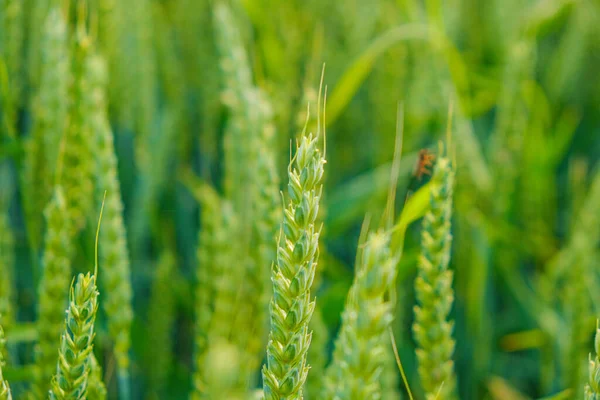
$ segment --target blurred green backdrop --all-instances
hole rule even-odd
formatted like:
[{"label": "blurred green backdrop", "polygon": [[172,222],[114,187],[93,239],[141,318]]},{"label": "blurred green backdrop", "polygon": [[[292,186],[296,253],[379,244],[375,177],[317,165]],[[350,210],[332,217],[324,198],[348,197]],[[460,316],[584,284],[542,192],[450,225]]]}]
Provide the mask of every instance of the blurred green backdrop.
[{"label": "blurred green backdrop", "polygon": [[[25,202],[35,196],[36,183],[24,177],[37,116],[36,101],[41,72],[50,57],[41,50],[45,17],[54,5],[66,12],[71,33],[83,23],[108,67],[108,109],[115,142],[130,257],[133,304],[131,387],[133,398],[187,398],[193,369],[194,288],[196,283],[200,206],[193,192],[199,180],[223,192],[225,138],[233,114],[222,53],[244,51],[250,80],[263,97],[248,100],[249,106],[270,108],[273,133],[271,146],[283,190],[292,139],[302,131],[308,102],[314,119],[322,63],[327,87],[327,159],[323,206],[324,227],[320,283],[314,289],[329,336],[327,348],[330,352],[353,273],[359,230],[367,212],[377,222],[385,206],[396,132],[398,102],[404,107],[403,153],[398,184],[398,214],[406,197],[425,183],[412,176],[419,149],[437,150],[437,141],[445,137],[449,103],[455,108],[452,138],[457,163],[451,269],[455,270],[455,356],[461,399],[522,399],[549,396],[573,387],[574,370],[582,370],[584,383],[596,316],[600,316],[599,244],[600,240],[600,173],[596,167],[600,154],[600,3],[596,0],[441,0],[302,1],[250,0],[228,1],[231,27],[213,15],[217,0],[90,0],[86,2],[42,0],[2,0],[1,28],[2,136],[0,151],[0,213],[7,216],[0,256],[14,273],[0,277],[12,290],[16,321],[11,363],[4,371],[18,399],[31,375],[44,226],[30,221]],[[409,228],[398,274],[394,333],[411,388],[421,399],[411,330],[414,302],[413,286],[419,247],[419,223]],[[117,392],[105,318],[99,315],[95,352],[103,365],[111,399]],[[94,211],[77,245],[73,270],[86,272],[92,264],[96,215]],[[234,31],[242,46],[233,50],[217,39],[220,29]]]}]

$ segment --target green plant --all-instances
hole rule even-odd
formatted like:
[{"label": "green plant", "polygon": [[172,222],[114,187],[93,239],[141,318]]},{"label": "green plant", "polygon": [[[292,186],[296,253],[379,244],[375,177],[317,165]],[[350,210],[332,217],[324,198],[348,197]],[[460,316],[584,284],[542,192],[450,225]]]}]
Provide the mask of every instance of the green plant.
[{"label": "green plant", "polygon": [[201,216],[202,226],[199,236],[197,275],[197,284],[195,294],[195,311],[196,315],[195,328],[194,373],[193,379],[194,387],[191,397],[195,399],[205,398],[212,391],[217,389],[210,386],[216,380],[208,380],[207,372],[211,370],[211,363],[215,361],[214,357],[206,358],[210,348],[218,347],[229,348],[228,342],[234,331],[232,322],[235,318],[237,291],[239,287],[240,277],[231,271],[236,260],[232,257],[231,244],[228,237],[231,232],[235,232],[236,221],[232,211],[231,204],[221,199],[213,189],[206,185],[201,185],[198,195],[202,208]]},{"label": "green plant", "polygon": [[0,199],[0,274],[2,278],[0,281],[0,322],[4,328],[9,328],[14,321],[13,309],[14,295],[14,268],[15,264],[14,249],[14,239],[9,221],[7,209],[2,199]]},{"label": "green plant", "polygon": [[61,338],[56,374],[53,379],[50,396],[51,400],[70,399],[86,399],[91,371],[93,355],[94,324],[98,305],[98,293],[96,287],[96,277],[88,272],[86,275],[80,274],[71,286],[69,307],[66,315],[64,332]]},{"label": "green plant", "polygon": [[56,350],[60,343],[60,337],[63,327],[63,319],[66,302],[66,296],[69,286],[69,277],[71,273],[71,259],[73,250],[70,233],[70,227],[67,212],[66,202],[61,186],[56,186],[53,196],[45,211],[47,229],[42,263],[43,273],[38,291],[39,300],[37,324],[39,336],[35,354],[35,361],[38,372],[36,377],[35,392],[37,398],[43,398],[49,386],[51,378],[55,371],[56,361]]},{"label": "green plant", "polygon": [[89,78],[89,87],[93,94],[89,121],[92,135],[96,138],[95,148],[96,176],[98,195],[106,194],[104,209],[104,226],[100,233],[100,259],[103,266],[102,285],[105,294],[103,307],[108,319],[108,330],[113,343],[121,389],[127,393],[129,384],[129,351],[131,346],[130,331],[133,317],[132,302],[132,292],[130,278],[130,266],[125,225],[123,218],[123,206],[112,132],[108,121],[105,95],[107,80],[107,73],[104,61],[98,54],[90,54],[85,60]]},{"label": "green plant", "polygon": [[4,331],[0,325],[0,400],[12,400],[12,397],[10,387],[8,383],[4,378],[2,373],[2,369],[5,364],[4,358],[5,348],[6,343],[4,336]]},{"label": "green plant", "polygon": [[597,320],[597,325],[594,340],[594,351],[595,353],[593,359],[591,354],[589,355],[588,378],[588,382],[585,386],[584,395],[585,400],[597,400],[600,396],[600,327]]},{"label": "green plant", "polygon": [[48,171],[49,181],[53,182],[58,159],[58,150],[67,125],[67,115],[70,104],[67,100],[70,81],[70,57],[67,25],[61,9],[55,6],[50,9],[43,25],[44,33],[41,50],[43,63],[40,78],[40,86],[37,93],[37,98],[34,107],[38,129],[43,139],[44,151],[46,155],[46,167]]},{"label": "green plant", "polygon": [[7,87],[3,87],[1,97],[3,107],[2,118],[2,130],[12,136],[16,136],[19,109],[22,104],[23,86],[23,61],[22,57],[24,32],[23,31],[25,10],[23,2],[16,0],[3,0],[0,4],[0,22],[2,29],[0,29],[0,54],[5,63],[6,70],[3,85],[6,84]]},{"label": "green plant", "polygon": [[205,396],[209,399],[215,399],[223,397],[233,400],[241,400],[246,398],[246,388],[240,387],[239,382],[241,370],[242,356],[240,349],[236,345],[225,340],[218,339],[212,341],[206,355],[206,364],[207,370],[205,373],[207,385],[206,386]]},{"label": "green plant", "polygon": [[176,259],[172,251],[166,250],[161,255],[155,267],[155,275],[148,312],[148,348],[152,350],[147,352],[149,356],[146,363],[148,371],[149,383],[149,391],[157,398],[164,396],[165,386],[171,371],[172,359],[172,348],[164,345],[169,342],[176,323],[176,305],[174,296],[175,280],[177,269]]},{"label": "green plant", "polygon": [[42,54],[41,61],[40,86],[33,101],[34,121],[31,136],[26,143],[27,147],[23,180],[30,183],[25,201],[28,229],[31,244],[36,255],[39,249],[43,228],[43,210],[52,195],[52,185],[55,181],[55,172],[57,167],[60,144],[67,125],[68,95],[70,80],[70,71],[67,26],[61,11],[58,7],[52,7],[48,13],[43,25],[43,37],[40,50]]},{"label": "green plant", "polygon": [[72,40],[72,57],[71,68],[72,80],[68,115],[69,121],[67,128],[62,140],[59,156],[60,162],[57,174],[58,181],[63,186],[67,203],[67,213],[73,234],[77,233],[85,226],[87,217],[92,209],[93,189],[93,175],[94,167],[92,150],[95,138],[93,129],[91,125],[95,93],[90,88],[90,81],[94,79],[93,75],[96,71],[89,69],[94,64],[88,60],[93,51],[93,45],[91,37],[85,31],[84,21],[79,18]]},{"label": "green plant", "polygon": [[259,122],[258,131],[250,142],[250,146],[255,149],[256,168],[251,175],[252,182],[251,193],[253,200],[252,208],[251,235],[248,252],[250,256],[247,265],[247,271],[248,283],[243,296],[251,307],[247,312],[241,313],[246,321],[241,321],[241,326],[248,328],[252,334],[242,339],[241,345],[246,351],[247,358],[243,364],[244,372],[250,377],[259,366],[264,356],[264,348],[268,331],[268,305],[271,294],[269,282],[271,265],[275,259],[275,250],[273,245],[277,235],[277,227],[281,218],[279,188],[279,182],[274,151],[274,144],[275,129],[269,104],[258,91],[256,105]]},{"label": "green plant", "polygon": [[[229,329],[236,334],[227,333],[228,339],[239,347],[242,359],[240,380],[243,387],[253,384],[255,372],[262,359],[268,331],[267,309],[270,296],[269,283],[269,266],[274,261],[275,253],[272,245],[280,218],[278,212],[279,198],[278,194],[279,182],[274,151],[274,141],[276,133],[271,106],[263,91],[253,84],[252,72],[243,40],[243,32],[236,14],[222,1],[214,6],[213,17],[217,48],[219,52],[223,83],[222,99],[231,116],[227,124],[223,139],[224,157],[223,197],[231,206],[236,225],[230,225],[228,236],[237,238],[235,246],[231,246],[228,251],[235,264],[228,266],[232,274],[239,275],[235,282],[225,274],[220,278],[227,281],[221,286],[230,290],[236,315]],[[221,309],[217,300],[215,309]],[[221,311],[214,318],[221,318]],[[255,169],[246,167],[255,164]]]},{"label": "green plant", "polygon": [[[0,323],[6,335],[2,373],[16,399],[43,399],[51,387],[72,277],[86,271],[92,254],[90,221],[101,195],[106,192],[105,224],[98,240],[103,274],[94,274],[101,294],[87,382],[86,399],[265,399],[408,398],[450,400],[555,399],[584,397],[585,354],[594,315],[600,315],[600,249],[599,96],[600,2],[596,0],[487,0],[371,0],[322,1],[222,0],[0,0]],[[454,151],[439,154],[457,172],[453,189],[437,174],[412,174],[419,155],[442,138],[449,102],[455,111]],[[310,193],[297,197],[314,171],[299,171],[303,133],[311,133],[322,155],[327,142],[327,172]],[[365,266],[365,250],[379,234],[386,237],[385,255],[398,263]],[[406,125],[393,136],[396,103],[400,100]],[[317,79],[329,82],[326,122],[324,109]],[[587,385],[593,394],[598,366],[592,353],[594,379]],[[394,284],[368,280],[378,272]],[[427,214],[422,229],[414,223]],[[54,207],[52,220],[43,214]]]},{"label": "green plant", "polygon": [[123,60],[132,55],[121,45],[127,32],[125,27],[130,27],[130,11],[121,9],[122,3],[115,0],[96,0],[96,7],[98,27],[97,40],[99,51],[106,57],[111,83],[107,89],[109,99],[110,115],[120,124],[127,126],[127,123],[131,124],[132,116],[131,86],[133,83],[127,74],[131,71]]},{"label": "green plant", "polygon": [[132,61],[136,59],[144,59],[143,63],[134,62],[134,68],[129,68],[129,72],[134,72],[133,78],[133,84],[129,83],[129,89],[133,95],[132,101],[133,109],[132,117],[136,131],[136,152],[135,156],[138,167],[142,170],[149,168],[152,162],[150,155],[150,143],[157,107],[157,79],[156,75],[157,71],[155,48],[153,44],[153,34],[151,28],[154,24],[152,17],[152,2],[148,0],[135,0],[128,9],[122,11],[125,15],[129,14],[132,32],[136,39],[133,51],[135,57]]},{"label": "green plant", "polygon": [[206,190],[200,197],[202,208],[201,216],[202,228],[199,234],[199,243],[197,249],[197,265],[196,270],[197,284],[195,290],[195,308],[194,367],[192,399],[200,399],[206,388],[205,377],[205,357],[208,346],[210,325],[214,309],[215,282],[212,277],[217,276],[220,265],[217,259],[222,248],[220,247],[222,235],[220,231],[222,227],[221,218],[220,200],[217,194]]},{"label": "green plant", "polygon": [[92,352],[91,359],[90,364],[91,364],[89,377],[88,381],[88,385],[87,396],[89,400],[105,400],[107,397],[107,391],[104,383],[102,377],[102,369],[97,359]]},{"label": "green plant", "polygon": [[330,336],[329,335],[328,328],[323,318],[323,315],[318,303],[309,322],[309,330],[312,331],[311,344],[307,353],[307,363],[310,365],[311,371],[307,378],[304,388],[304,397],[310,400],[318,399],[323,387],[327,361],[327,353]]},{"label": "green plant", "polygon": [[380,381],[386,355],[386,344],[390,325],[393,319],[393,304],[386,298],[386,294],[395,281],[398,259],[392,252],[390,246],[391,237],[389,233],[379,231],[369,235],[361,252],[360,261],[356,268],[354,281],[350,289],[342,317],[342,326],[336,342],[332,363],[327,369],[325,387],[320,398],[335,399],[382,399],[382,389]]},{"label": "green plant", "polygon": [[[213,24],[215,31],[217,48],[219,52],[223,83],[223,90],[221,96],[223,102],[231,111],[232,115],[227,125],[227,130],[223,140],[225,177],[224,178],[224,194],[226,198],[231,199],[235,210],[241,210],[246,203],[245,195],[251,183],[251,169],[246,168],[248,162],[252,161],[254,156],[253,137],[258,133],[260,128],[258,124],[260,115],[258,107],[254,107],[250,100],[257,100],[257,94],[252,81],[252,75],[240,32],[237,26],[238,22],[227,5],[219,0],[213,10]],[[243,216],[242,226],[246,227],[251,220],[251,214]]]},{"label": "green plant", "polygon": [[452,399],[456,397],[456,380],[452,358],[455,347],[455,343],[452,334],[454,323],[448,319],[454,298],[452,283],[453,273],[448,268],[452,238],[451,233],[452,199],[454,179],[454,172],[451,160],[443,152],[443,148],[440,144],[440,150],[431,181],[430,208],[423,220],[421,245],[422,251],[419,260],[418,275],[415,281],[415,290],[418,304],[415,308],[415,320],[413,326],[414,335],[417,345],[418,371],[427,399]]},{"label": "green plant", "polygon": [[310,293],[318,258],[318,244],[320,229],[316,224],[316,220],[322,191],[321,181],[323,177],[325,158],[318,147],[320,136],[303,133],[296,146],[296,153],[288,169],[288,191],[289,200],[284,212],[282,230],[277,249],[277,262],[272,268],[273,296],[270,309],[271,324],[267,354],[267,364],[263,367],[264,395],[266,400],[302,399],[302,388],[309,370],[305,360],[312,336],[307,327],[315,307]]},{"label": "green plant", "polygon": [[568,285],[565,296],[565,305],[570,333],[565,365],[569,366],[569,372],[566,377],[566,386],[572,389],[575,398],[583,398],[584,367],[583,362],[584,358],[586,337],[583,335],[586,330],[586,322],[589,311],[589,300],[586,292],[585,281],[589,275],[588,270],[588,266],[591,262],[586,256],[587,252],[581,252],[580,256],[575,261],[568,274]]}]

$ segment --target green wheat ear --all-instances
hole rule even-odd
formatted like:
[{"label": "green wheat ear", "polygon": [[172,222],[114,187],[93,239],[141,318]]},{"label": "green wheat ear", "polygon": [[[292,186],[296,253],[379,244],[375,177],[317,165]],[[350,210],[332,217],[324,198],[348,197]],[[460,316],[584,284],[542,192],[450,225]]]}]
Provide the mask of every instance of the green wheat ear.
[{"label": "green wheat ear", "polygon": [[95,276],[88,272],[87,275],[79,274],[75,283],[71,286],[70,295],[70,302],[65,323],[65,329],[61,339],[56,374],[52,381],[52,387],[49,398],[59,400],[86,399],[92,363],[93,353],[94,325],[98,304],[98,295]]},{"label": "green wheat ear", "polygon": [[456,380],[452,358],[456,346],[452,334],[454,323],[448,318],[454,298],[452,286],[453,274],[448,268],[452,241],[451,230],[452,200],[454,177],[454,170],[451,160],[443,154],[443,148],[440,144],[440,152],[431,181],[430,209],[424,217],[422,231],[422,252],[419,259],[418,274],[415,283],[415,290],[418,304],[415,308],[415,319],[413,330],[417,346],[418,371],[427,399],[452,399],[456,397]]},{"label": "green wheat ear", "polygon": [[114,345],[114,351],[118,369],[118,376],[123,390],[128,392],[129,372],[130,329],[133,317],[132,303],[132,291],[130,277],[130,265],[125,224],[123,218],[123,204],[121,198],[121,190],[118,174],[118,164],[114,146],[113,135],[108,119],[106,99],[107,73],[105,62],[98,54],[91,54],[86,60],[86,68],[89,72],[89,89],[94,93],[89,124],[96,140],[95,155],[98,193],[105,193],[104,216],[104,225],[100,233],[100,259],[103,266],[102,287],[104,295],[103,307],[107,317],[108,330]]},{"label": "green wheat ear", "polygon": [[593,360],[591,353],[589,356],[589,382],[585,386],[585,392],[584,396],[585,400],[596,400],[600,399],[600,330],[600,322],[597,321],[597,325],[594,343],[594,348],[595,354]]},{"label": "green wheat ear", "polygon": [[106,200],[106,192],[100,210],[96,234],[95,245],[94,273],[79,274],[71,285],[68,308],[66,314],[64,331],[60,340],[59,356],[55,374],[52,379],[49,399],[83,400],[88,398],[88,386],[92,384],[90,398],[103,398],[105,391],[97,363],[94,364],[95,358],[93,352],[94,324],[98,306],[98,293],[96,283],[96,277],[98,273],[98,247],[100,228]]},{"label": "green wheat ear", "polygon": [[3,379],[3,374],[2,369],[5,364],[3,355],[5,351],[5,347],[6,343],[4,336],[4,332],[1,325],[0,327],[0,400],[12,400],[11,390],[7,381]]},{"label": "green wheat ear", "polygon": [[242,278],[235,290],[239,292],[235,306],[237,313],[233,328],[236,333],[234,340],[243,351],[244,360],[241,368],[242,382],[256,380],[255,371],[262,361],[268,333],[268,306],[271,295],[269,281],[271,264],[275,258],[275,250],[272,244],[277,235],[277,229],[281,219],[279,212],[279,182],[274,151],[275,127],[271,105],[262,91],[254,85],[250,64],[235,14],[225,2],[215,2],[213,9],[213,22],[223,81],[222,100],[230,112],[223,140],[224,152],[224,197],[231,203],[238,222],[237,230],[229,235],[239,237],[235,251],[248,256],[236,264]]},{"label": "green wheat ear", "polygon": [[93,157],[94,137],[92,125],[95,91],[90,90],[89,82],[94,79],[93,65],[89,60],[92,50],[92,40],[85,31],[83,17],[80,18],[75,29],[72,51],[72,79],[68,117],[69,121],[64,135],[59,156],[59,167],[57,171],[58,182],[63,186],[67,201],[67,207],[72,233],[77,234],[85,225],[87,216],[93,208],[93,195],[94,183],[93,176],[94,168]]},{"label": "green wheat ear", "polygon": [[148,339],[147,344],[149,351],[147,361],[147,371],[148,381],[146,386],[149,393],[159,398],[164,395],[174,358],[172,354],[172,332],[175,325],[177,316],[174,279],[177,273],[176,257],[174,253],[169,250],[164,250],[160,257],[155,271],[148,309],[149,319],[147,325]]},{"label": "green wheat ear", "polygon": [[325,387],[321,398],[346,400],[361,399],[377,399],[382,397],[380,380],[385,360],[388,329],[393,319],[393,303],[385,296],[396,277],[398,257],[393,256],[390,247],[390,233],[378,232],[370,234],[362,250],[360,262],[356,271],[354,281],[350,290],[342,318],[342,326],[336,343],[332,364],[327,368]]},{"label": "green wheat ear", "polygon": [[304,132],[297,144],[297,149],[288,169],[288,190],[289,202],[284,210],[282,233],[278,243],[276,264],[272,268],[271,278],[273,285],[273,296],[270,306],[271,327],[267,349],[267,363],[263,369],[263,385],[265,400],[302,399],[302,389],[309,370],[306,359],[312,335],[307,328],[316,304],[311,298],[310,290],[313,282],[317,265],[320,228],[316,226],[316,222],[321,194],[325,159],[318,146],[320,137]]},{"label": "green wheat ear", "polygon": [[15,258],[14,239],[12,229],[10,225],[8,210],[3,204],[3,199],[0,199],[0,292],[0,321],[5,328],[10,332],[10,326],[14,323],[13,298],[14,285],[13,280],[13,273],[15,265]]},{"label": "green wheat ear", "polygon": [[66,201],[61,187],[56,186],[53,196],[45,211],[47,229],[42,263],[43,273],[38,292],[39,299],[37,325],[39,334],[39,339],[35,353],[35,361],[37,368],[37,374],[34,389],[37,398],[43,398],[48,389],[50,380],[55,371],[56,359],[56,350],[60,343],[59,339],[63,328],[64,312],[66,304],[66,296],[69,286],[69,276],[71,276],[71,265],[70,258],[73,250],[71,241],[69,220],[66,215],[67,211]]},{"label": "green wheat ear", "polygon": [[214,311],[214,303],[216,291],[216,279],[219,275],[221,265],[220,261],[224,255],[222,243],[223,232],[221,201],[216,192],[206,189],[200,197],[201,209],[201,229],[199,233],[197,255],[198,265],[196,269],[197,281],[195,292],[195,322],[194,360],[193,389],[189,399],[202,399],[207,389],[206,380],[205,359],[208,346],[209,331]]},{"label": "green wheat ear", "polygon": [[70,79],[67,25],[59,7],[54,7],[50,9],[43,25],[44,34],[41,49],[43,57],[40,74],[40,85],[32,105],[34,123],[31,136],[27,141],[23,174],[23,178],[26,194],[24,201],[28,235],[30,242],[36,253],[40,250],[41,234],[43,226],[43,215],[42,211],[52,196],[52,184],[55,180],[55,173],[58,161],[59,144],[65,131],[67,120],[69,80]]},{"label": "green wheat ear", "polygon": [[16,126],[19,108],[22,103],[23,85],[22,73],[23,59],[24,31],[25,4],[20,0],[5,0],[0,3],[0,38],[1,44],[0,53],[0,57],[5,61],[8,78],[8,90],[3,90],[7,96],[2,98],[4,119],[4,126],[7,130],[9,135],[15,135],[17,127]]}]

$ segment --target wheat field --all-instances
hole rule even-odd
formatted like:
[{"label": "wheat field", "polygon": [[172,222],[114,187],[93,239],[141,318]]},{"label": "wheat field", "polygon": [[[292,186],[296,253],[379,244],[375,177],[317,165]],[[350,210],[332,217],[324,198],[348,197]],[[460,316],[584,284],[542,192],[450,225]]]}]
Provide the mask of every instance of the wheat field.
[{"label": "wheat field", "polygon": [[589,0],[0,0],[0,400],[82,399],[299,400],[455,400],[600,399],[600,1]]}]

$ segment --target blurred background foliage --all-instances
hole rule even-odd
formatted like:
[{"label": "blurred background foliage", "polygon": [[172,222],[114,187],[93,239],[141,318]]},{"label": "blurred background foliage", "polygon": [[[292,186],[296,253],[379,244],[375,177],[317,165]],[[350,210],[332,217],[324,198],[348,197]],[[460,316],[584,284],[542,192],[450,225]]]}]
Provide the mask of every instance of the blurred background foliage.
[{"label": "blurred background foliage", "polygon": [[[334,337],[351,280],[360,226],[367,212],[376,221],[384,209],[394,148],[398,102],[404,106],[404,144],[397,195],[402,200],[425,182],[412,177],[419,149],[437,150],[437,141],[444,138],[449,104],[454,106],[453,140],[457,165],[451,269],[455,270],[455,326],[457,375],[462,399],[522,399],[548,396],[569,388],[574,363],[584,372],[596,317],[600,315],[599,277],[600,206],[600,3],[596,0],[382,0],[360,1],[241,0],[229,2],[252,69],[252,80],[272,105],[278,173],[284,178],[291,144],[305,123],[307,101],[315,114],[319,76],[324,62],[327,91],[327,168],[324,190],[324,231],[320,286],[314,291],[330,336]],[[89,0],[90,31],[108,61],[110,121],[114,131],[131,258],[135,316],[133,327],[132,375],[135,398],[185,398],[191,387],[196,253],[200,223],[199,205],[190,189],[190,172],[221,190],[224,128],[229,118],[212,13],[215,0]],[[13,111],[3,105],[3,132],[0,150],[0,205],[8,219],[0,235],[15,237],[0,256],[15,255],[14,279],[21,364],[31,359],[39,262],[30,244],[41,241],[41,231],[28,232],[23,202],[28,190],[20,179],[26,143],[32,128],[32,93],[37,84],[36,59],[41,34],[40,12],[51,0],[2,1],[2,92],[19,93]],[[394,333],[410,385],[420,398],[411,330],[414,303],[413,284],[419,247],[419,226],[409,228],[398,275],[397,306]],[[94,253],[91,226],[80,242],[75,269],[86,270]],[[9,367],[4,374],[15,385],[29,373],[26,367]],[[101,329],[96,340],[97,353],[103,354],[106,333]],[[109,359],[104,361],[109,387],[114,383]],[[585,307],[572,311],[583,296]]]}]

